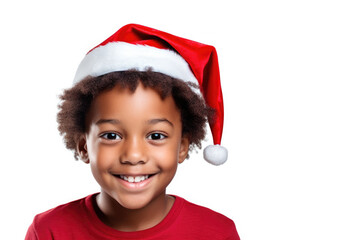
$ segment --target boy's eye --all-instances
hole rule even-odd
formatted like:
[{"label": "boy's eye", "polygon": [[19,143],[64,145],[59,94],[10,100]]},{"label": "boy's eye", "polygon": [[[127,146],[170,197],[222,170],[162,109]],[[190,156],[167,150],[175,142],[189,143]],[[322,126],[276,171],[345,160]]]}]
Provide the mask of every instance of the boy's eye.
[{"label": "boy's eye", "polygon": [[117,134],[115,133],[106,133],[104,134],[103,134],[99,137],[109,140],[118,140],[122,138]]},{"label": "boy's eye", "polygon": [[153,133],[149,135],[148,136],[147,138],[151,140],[161,140],[167,137],[163,134],[159,133]]}]

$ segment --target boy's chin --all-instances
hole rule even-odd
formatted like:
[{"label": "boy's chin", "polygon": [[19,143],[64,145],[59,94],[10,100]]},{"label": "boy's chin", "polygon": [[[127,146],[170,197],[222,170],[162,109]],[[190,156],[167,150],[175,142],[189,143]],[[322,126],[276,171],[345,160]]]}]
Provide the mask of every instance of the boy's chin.
[{"label": "boy's chin", "polygon": [[122,206],[124,208],[131,210],[135,210],[144,208],[150,204],[151,200],[152,199],[140,196],[127,196],[125,197],[120,198],[122,199],[117,200],[118,204]]},{"label": "boy's chin", "polygon": [[131,210],[143,209],[144,208],[156,202],[161,201],[162,198],[165,199],[165,193],[164,193],[154,196],[146,194],[119,194],[116,196],[110,196],[113,197],[117,204],[123,208]]}]

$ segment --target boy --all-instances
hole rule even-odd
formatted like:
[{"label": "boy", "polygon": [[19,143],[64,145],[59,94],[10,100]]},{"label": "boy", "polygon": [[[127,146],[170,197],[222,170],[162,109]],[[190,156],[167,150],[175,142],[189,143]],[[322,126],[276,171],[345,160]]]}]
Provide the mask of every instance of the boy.
[{"label": "boy", "polygon": [[[188,157],[189,150],[201,146],[201,141],[205,135],[205,124],[209,119],[215,145],[220,144],[223,119],[223,109],[219,73],[215,48],[139,25],[130,24],[122,28],[108,39],[89,52],[79,66],[72,89],[64,91],[58,119],[60,132],[64,137],[67,148],[73,150],[76,158],[90,164],[93,175],[101,188],[101,192],[55,208],[36,216],[28,231],[26,239],[239,239],[234,223],[224,216],[209,209],[192,204],[179,197],[166,194],[166,188],[174,176],[178,165]],[[204,159],[216,165],[224,163],[227,157],[226,149],[216,145],[205,148]]]}]

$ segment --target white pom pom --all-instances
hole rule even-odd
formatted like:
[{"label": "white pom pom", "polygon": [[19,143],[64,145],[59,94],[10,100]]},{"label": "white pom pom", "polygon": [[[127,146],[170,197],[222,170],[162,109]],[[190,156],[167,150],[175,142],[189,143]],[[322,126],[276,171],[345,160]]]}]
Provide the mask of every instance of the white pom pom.
[{"label": "white pom pom", "polygon": [[203,152],[204,159],[209,163],[217,166],[222,164],[226,162],[228,154],[228,153],[227,149],[219,145],[210,145],[206,147]]}]

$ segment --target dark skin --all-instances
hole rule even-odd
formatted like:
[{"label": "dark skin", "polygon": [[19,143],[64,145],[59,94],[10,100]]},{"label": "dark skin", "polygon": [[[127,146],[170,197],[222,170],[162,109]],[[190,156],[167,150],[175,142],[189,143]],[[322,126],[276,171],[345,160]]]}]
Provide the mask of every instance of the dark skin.
[{"label": "dark skin", "polygon": [[115,229],[123,231],[137,231],[150,228],[161,222],[169,212],[176,199],[166,194],[166,188],[173,178],[176,172],[178,164],[183,162],[188,154],[189,144],[189,139],[182,135],[182,125],[180,112],[171,96],[162,99],[157,92],[140,84],[134,93],[117,86],[110,90],[104,91],[94,99],[86,118],[87,129],[77,144],[77,150],[80,157],[85,163],[89,163],[94,176],[101,187],[101,192],[96,198],[98,216],[106,224]]},{"label": "dark skin", "polygon": [[112,198],[106,198],[105,202],[100,200],[98,195],[96,200],[98,205],[97,214],[100,219],[107,225],[115,229],[122,231],[128,232],[144,230],[153,227],[162,221],[166,216],[170,210],[175,201],[174,197],[166,195],[166,198],[163,198],[163,196],[159,196],[159,198],[154,200],[153,202],[144,208],[138,209],[127,209],[122,206]]}]

